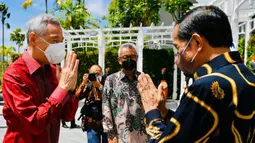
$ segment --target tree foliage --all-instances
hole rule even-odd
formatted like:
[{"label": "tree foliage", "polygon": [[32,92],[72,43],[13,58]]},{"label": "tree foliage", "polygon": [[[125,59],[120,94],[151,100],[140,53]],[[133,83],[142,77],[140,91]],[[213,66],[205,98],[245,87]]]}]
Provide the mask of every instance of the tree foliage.
[{"label": "tree foliage", "polygon": [[[167,81],[169,85],[169,95],[172,95],[173,79],[173,73],[174,57],[174,53],[172,49],[163,49],[159,50],[153,49],[144,49],[143,52],[144,57],[143,58],[143,71],[147,73],[152,77],[153,81],[156,85],[158,85],[160,77],[161,69],[163,68],[167,68]],[[77,52],[77,57],[79,60],[78,79],[77,83],[80,83],[82,80],[83,74],[89,72],[89,68],[93,65],[98,63],[98,50],[94,48],[94,51],[90,51],[85,53],[81,51]],[[105,54],[105,67],[107,68],[111,68],[110,73],[113,73],[118,71],[122,68],[121,67],[117,60],[118,56],[118,48],[114,47],[110,47],[112,48],[107,48]]]},{"label": "tree foliage", "polygon": [[157,24],[160,22],[160,15],[159,10],[163,7],[161,6],[165,7],[165,10],[170,13],[175,21],[179,18],[178,17],[177,14],[186,12],[192,4],[187,0],[112,0],[108,8],[108,15],[103,18],[107,19],[112,27],[117,27],[121,25],[124,27],[129,27],[130,23],[134,26],[138,26],[142,23],[143,26],[148,26],[152,23]]},{"label": "tree foliage", "polygon": [[112,0],[108,8],[108,15],[104,17],[104,18],[108,20],[110,25],[113,27],[118,27],[120,24],[125,27],[129,27],[130,23],[134,26],[139,26],[142,22],[143,26],[147,26],[153,23],[157,24],[160,20],[159,10],[161,7],[161,0]]},{"label": "tree foliage", "polygon": [[[11,46],[7,47],[4,47],[4,52],[3,54],[3,50],[2,46],[0,46],[1,50],[0,48],[0,55],[4,54],[4,56],[13,56],[11,55],[16,54],[16,50],[15,47]],[[7,59],[7,61],[8,61],[8,60]]]},{"label": "tree foliage", "polygon": [[[10,18],[10,14],[11,15],[8,11],[8,6],[3,3],[0,3],[1,18],[2,25],[3,27],[1,28],[4,28],[4,24],[5,25],[7,29],[10,29],[10,24],[4,20],[6,20],[6,19]],[[2,32],[4,32],[3,30]],[[4,38],[3,36],[2,38]]]},{"label": "tree foliage", "polygon": [[[6,5],[2,2],[3,3],[0,3],[1,18],[2,28],[2,36],[3,34],[2,39],[2,51],[6,51],[5,50],[4,41],[4,28],[5,30],[4,26],[6,26],[7,29],[10,29],[10,24],[6,22],[6,19],[10,18],[10,14],[11,15],[8,11],[8,6]],[[4,64],[2,64],[1,66],[1,70],[3,74],[5,68],[4,65]],[[5,61],[4,56],[5,55],[2,55],[2,63],[6,62]],[[3,53],[5,52],[1,52]]]},{"label": "tree foliage", "polygon": [[25,39],[25,34],[21,34],[21,29],[19,28],[15,29],[10,35],[10,41],[12,41],[16,42],[16,44],[18,47],[18,54],[20,52],[19,48],[24,45],[23,44],[23,43]]},{"label": "tree foliage", "polygon": [[[5,69],[11,61],[12,60],[8,58],[11,58],[15,53],[16,55],[16,52],[15,47],[11,46],[2,48],[4,47],[0,46],[0,55],[4,55],[5,58],[6,56],[6,60],[4,62],[0,62],[1,65],[1,70],[4,70],[2,68],[4,68]],[[3,51],[4,49],[4,53]]]},{"label": "tree foliage", "polygon": [[247,67],[253,70],[255,70],[251,68],[250,63],[252,59],[253,56],[254,58],[255,54],[255,34],[254,34],[252,35],[251,36],[249,40],[248,40],[247,55],[247,64],[246,62]]},{"label": "tree foliage", "polygon": [[[32,6],[33,2],[33,0],[25,0],[22,4],[22,8],[26,9],[31,6]],[[48,0],[44,0],[45,2],[45,13],[48,13]],[[56,3],[61,3],[62,0],[55,0]]]},{"label": "tree foliage", "polygon": [[[249,69],[252,69],[250,65],[250,61],[251,61],[253,56],[255,56],[255,34],[252,34],[249,40],[248,39],[247,52],[247,59],[246,64]],[[243,37],[239,39],[238,44],[238,50],[240,54],[241,57],[243,57],[245,52],[245,37]]]},{"label": "tree foliage", "polygon": [[[26,9],[31,6],[32,6],[33,2],[33,0],[25,0],[22,4],[22,8]],[[45,13],[48,13],[48,0],[45,0]],[[55,0],[57,1],[59,0]]]},{"label": "tree foliage", "polygon": [[[63,1],[59,1],[57,7],[56,5],[56,9],[54,11],[54,15],[56,15],[58,16],[60,21],[64,29],[70,29],[70,27],[73,27],[75,29],[80,29],[80,26],[86,29],[89,28],[99,28],[99,25],[97,24],[98,20],[94,18],[92,18],[90,13],[88,11],[84,6],[84,3],[78,0],[79,1],[69,0],[65,0]],[[57,14],[59,14],[60,13],[64,15],[59,15]]]},{"label": "tree foliage", "polygon": [[176,21],[180,18],[182,14],[189,10],[190,6],[192,6],[192,3],[188,1],[190,0],[165,0],[167,1],[163,2],[163,6],[164,6],[166,11],[170,13],[174,21]]},{"label": "tree foliage", "polygon": [[22,3],[22,8],[26,9],[31,6],[32,6],[33,1],[31,0],[27,0]]}]

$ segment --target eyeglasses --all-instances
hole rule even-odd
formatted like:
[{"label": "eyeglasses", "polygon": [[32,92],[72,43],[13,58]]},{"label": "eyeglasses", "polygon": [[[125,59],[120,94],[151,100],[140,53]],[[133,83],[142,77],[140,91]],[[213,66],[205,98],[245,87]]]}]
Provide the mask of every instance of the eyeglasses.
[{"label": "eyeglasses", "polygon": [[[193,35],[189,40],[184,48],[181,48],[181,51],[180,49],[176,52],[178,53],[174,55],[176,56],[181,54],[185,54],[184,53],[189,45],[193,38]],[[182,51],[182,49],[183,49],[183,50]],[[179,52],[180,51],[182,52]]]},{"label": "eyeglasses", "polygon": [[139,55],[129,55],[131,56],[126,56],[118,57],[124,60],[133,59],[131,60],[136,60],[138,56]]}]

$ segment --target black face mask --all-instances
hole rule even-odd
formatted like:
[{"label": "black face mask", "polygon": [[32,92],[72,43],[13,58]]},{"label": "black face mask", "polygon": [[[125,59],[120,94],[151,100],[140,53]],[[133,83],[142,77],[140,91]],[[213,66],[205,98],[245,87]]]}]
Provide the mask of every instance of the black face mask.
[{"label": "black face mask", "polygon": [[135,60],[130,60],[132,59],[124,61],[123,60],[122,65],[123,69],[127,71],[132,71],[134,68],[135,70],[137,65]]}]

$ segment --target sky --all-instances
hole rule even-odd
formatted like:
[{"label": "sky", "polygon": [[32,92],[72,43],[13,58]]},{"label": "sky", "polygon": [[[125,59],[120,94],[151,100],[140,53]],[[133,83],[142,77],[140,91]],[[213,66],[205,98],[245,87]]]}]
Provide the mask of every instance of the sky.
[{"label": "sky", "polygon": [[[33,0],[33,5],[27,9],[26,10],[21,7],[22,3],[26,0],[0,0],[0,2],[4,2],[9,8],[8,10],[11,14],[10,18],[5,21],[10,24],[11,28],[9,29],[5,29],[4,43],[8,48],[8,46],[12,46],[17,47],[15,43],[10,41],[10,33],[11,33],[17,28],[21,28],[24,32],[26,25],[27,21],[34,16],[39,15],[37,14],[45,13],[45,5],[44,0]],[[85,0],[85,4],[88,10],[92,15],[92,16],[98,18],[102,22],[100,24],[103,28],[103,26],[107,25],[107,21],[102,20],[102,16],[107,14],[107,8],[111,0]],[[53,11],[54,5],[54,1],[56,0],[48,0],[48,12]],[[1,30],[0,39],[1,43],[0,45],[2,45],[2,28],[0,28]],[[23,46],[20,51],[23,52],[24,48]]]}]

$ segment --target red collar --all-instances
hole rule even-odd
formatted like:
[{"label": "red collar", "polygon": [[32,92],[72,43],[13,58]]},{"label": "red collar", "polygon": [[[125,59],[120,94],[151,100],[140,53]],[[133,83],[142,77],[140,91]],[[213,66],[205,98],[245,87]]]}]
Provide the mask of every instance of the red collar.
[{"label": "red collar", "polygon": [[26,50],[25,52],[24,52],[22,57],[28,68],[30,74],[32,74],[42,66],[29,54]]}]

